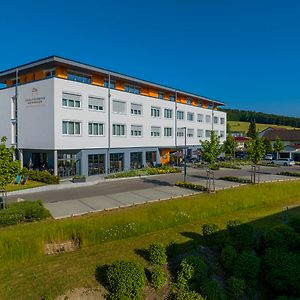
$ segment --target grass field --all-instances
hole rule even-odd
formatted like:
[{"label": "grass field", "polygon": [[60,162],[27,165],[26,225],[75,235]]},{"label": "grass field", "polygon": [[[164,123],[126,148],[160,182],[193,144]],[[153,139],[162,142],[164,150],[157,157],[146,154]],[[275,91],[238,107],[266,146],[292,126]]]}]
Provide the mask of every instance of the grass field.
[{"label": "grass field", "polygon": [[[1,299],[40,299],[45,296],[57,296],[74,287],[96,287],[95,270],[97,265],[108,264],[119,259],[136,260],[146,264],[145,260],[135,253],[137,249],[143,249],[153,242],[161,242],[166,245],[172,242],[178,243],[181,251],[186,251],[196,246],[199,241],[190,237],[199,235],[203,223],[214,223],[224,228],[229,219],[239,219],[245,222],[252,222],[258,220],[260,226],[266,226],[281,222],[281,211],[283,206],[300,205],[300,195],[299,182],[295,182],[271,183],[254,186],[246,186],[233,189],[220,191],[214,194],[205,194],[173,200],[139,206],[121,210],[57,221],[50,220],[36,223],[13,226],[0,229],[0,291]],[[51,257],[42,254],[45,242],[67,240],[74,238],[80,239],[82,248],[76,251]],[[300,217],[299,209],[290,210],[290,216],[294,214]]]},{"label": "grass field", "polygon": [[[247,132],[249,127],[249,122],[233,121],[228,121],[229,125],[230,124],[232,132],[233,131],[240,131]],[[269,124],[264,124],[256,123],[256,126],[257,130],[261,131],[269,127],[282,128],[292,130],[290,129],[294,129],[294,127],[286,126],[281,126]]]},{"label": "grass field", "polygon": [[45,183],[34,181],[29,180],[26,185],[16,184],[10,184],[7,186],[6,187],[6,191],[8,192],[21,190],[28,189],[32,188],[46,185]]}]

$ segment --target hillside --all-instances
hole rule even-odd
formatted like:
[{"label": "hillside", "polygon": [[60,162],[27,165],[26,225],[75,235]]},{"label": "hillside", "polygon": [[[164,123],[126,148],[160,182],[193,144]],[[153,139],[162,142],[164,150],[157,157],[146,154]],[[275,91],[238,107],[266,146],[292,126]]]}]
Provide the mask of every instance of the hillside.
[{"label": "hillside", "polygon": [[[228,121],[228,123],[230,126],[230,130],[233,131],[242,131],[246,133],[248,131],[249,125],[250,122],[236,121]],[[256,127],[258,131],[261,131],[269,127],[283,128],[286,129],[291,130],[295,128],[295,127],[281,125],[265,124],[260,123],[256,123]]]}]

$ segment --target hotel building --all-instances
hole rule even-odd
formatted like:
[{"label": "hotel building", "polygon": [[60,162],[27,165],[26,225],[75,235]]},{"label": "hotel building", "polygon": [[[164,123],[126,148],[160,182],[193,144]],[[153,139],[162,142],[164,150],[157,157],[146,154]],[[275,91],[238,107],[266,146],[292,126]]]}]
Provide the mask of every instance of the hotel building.
[{"label": "hotel building", "polygon": [[209,139],[211,129],[224,141],[226,134],[226,114],[218,109],[224,103],[197,95],[85,64],[55,56],[46,58],[1,72],[0,81],[3,85],[0,91],[0,136],[7,136],[8,145],[14,145],[19,159],[22,165],[52,169],[55,174],[67,177],[75,174],[92,175],[139,168],[148,164],[167,163],[170,159],[170,153],[183,149],[186,143],[189,153],[195,153],[200,147],[200,140]]}]

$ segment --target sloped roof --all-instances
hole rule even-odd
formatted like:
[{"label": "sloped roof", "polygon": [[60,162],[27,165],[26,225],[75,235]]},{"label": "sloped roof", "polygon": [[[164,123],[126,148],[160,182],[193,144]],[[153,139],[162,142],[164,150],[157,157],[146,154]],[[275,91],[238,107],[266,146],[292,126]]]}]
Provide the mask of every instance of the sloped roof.
[{"label": "sloped roof", "polygon": [[264,133],[263,136],[264,137],[269,140],[271,141],[275,141],[277,136],[278,137],[279,137],[281,141],[300,141],[300,130],[287,130],[283,129],[279,130],[277,129],[275,130],[269,130]]}]

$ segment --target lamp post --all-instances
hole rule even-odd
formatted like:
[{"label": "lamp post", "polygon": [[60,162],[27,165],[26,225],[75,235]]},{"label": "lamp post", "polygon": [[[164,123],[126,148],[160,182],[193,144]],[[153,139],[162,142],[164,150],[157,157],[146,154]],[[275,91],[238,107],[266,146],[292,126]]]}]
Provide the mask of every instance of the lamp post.
[{"label": "lamp post", "polygon": [[185,127],[181,127],[183,128],[177,128],[181,130],[184,129],[184,182],[186,182],[187,168],[186,164],[187,154],[187,128]]}]

